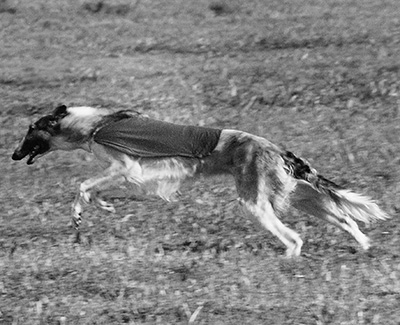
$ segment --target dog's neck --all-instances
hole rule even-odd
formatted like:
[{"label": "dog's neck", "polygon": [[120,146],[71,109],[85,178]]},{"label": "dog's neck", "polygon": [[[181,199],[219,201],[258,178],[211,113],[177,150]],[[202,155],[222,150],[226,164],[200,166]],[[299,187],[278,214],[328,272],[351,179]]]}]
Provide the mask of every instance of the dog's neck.
[{"label": "dog's neck", "polygon": [[58,135],[52,138],[52,148],[55,150],[62,150],[71,151],[79,148],[84,150],[90,152],[90,144],[91,138],[97,127],[102,120],[104,116],[109,115],[111,111],[107,109],[101,109],[90,107],[71,107],[67,109],[69,114],[60,121],[60,131]]}]

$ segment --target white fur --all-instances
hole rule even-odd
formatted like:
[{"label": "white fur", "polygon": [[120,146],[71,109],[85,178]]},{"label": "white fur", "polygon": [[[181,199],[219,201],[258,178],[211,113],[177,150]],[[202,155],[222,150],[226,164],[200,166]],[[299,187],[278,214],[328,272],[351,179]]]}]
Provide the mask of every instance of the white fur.
[{"label": "white fur", "polygon": [[86,106],[77,106],[75,107],[71,107],[67,108],[67,112],[76,117],[78,117],[85,118],[85,117],[98,115],[99,111],[99,109],[97,108]]},{"label": "white fur", "polygon": [[173,200],[181,185],[182,181],[195,175],[197,167],[197,164],[185,164],[183,160],[179,158],[170,158],[147,160],[136,159],[127,155],[122,156],[121,164],[119,168],[124,175],[127,181],[136,185],[140,186],[142,190],[149,194],[154,194],[167,201]]},{"label": "white fur", "polygon": [[341,204],[341,208],[345,214],[351,215],[356,219],[365,223],[378,220],[384,220],[390,217],[378,207],[376,203],[369,198],[365,196],[355,193],[349,190],[344,189],[342,190],[338,190],[337,193],[342,199]]},{"label": "white fur", "polygon": [[70,132],[72,131],[77,134],[81,134],[85,136],[92,132],[92,125],[93,125],[102,119],[103,116],[107,115],[111,112],[106,109],[99,109],[91,107],[82,106],[80,107],[73,107],[67,108],[68,115],[61,120],[60,123],[61,128]]}]

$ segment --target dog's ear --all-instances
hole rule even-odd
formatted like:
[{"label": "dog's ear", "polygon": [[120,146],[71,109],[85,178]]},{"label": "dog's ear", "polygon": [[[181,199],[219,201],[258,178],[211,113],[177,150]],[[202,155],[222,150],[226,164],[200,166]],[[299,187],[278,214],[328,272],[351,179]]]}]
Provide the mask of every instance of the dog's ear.
[{"label": "dog's ear", "polygon": [[63,105],[59,105],[53,112],[53,116],[58,119],[60,119],[68,115],[67,106]]}]

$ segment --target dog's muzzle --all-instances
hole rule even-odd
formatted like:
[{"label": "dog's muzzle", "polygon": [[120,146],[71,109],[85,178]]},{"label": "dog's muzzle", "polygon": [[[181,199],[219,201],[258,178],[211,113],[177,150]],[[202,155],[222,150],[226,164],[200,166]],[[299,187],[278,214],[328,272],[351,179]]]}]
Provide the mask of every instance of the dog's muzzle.
[{"label": "dog's muzzle", "polygon": [[35,158],[40,152],[41,147],[38,145],[37,145],[29,152],[18,149],[16,149],[12,156],[12,159],[15,160],[21,160],[27,156],[29,155],[29,157],[27,161],[27,164],[30,165],[34,163],[35,162]]}]

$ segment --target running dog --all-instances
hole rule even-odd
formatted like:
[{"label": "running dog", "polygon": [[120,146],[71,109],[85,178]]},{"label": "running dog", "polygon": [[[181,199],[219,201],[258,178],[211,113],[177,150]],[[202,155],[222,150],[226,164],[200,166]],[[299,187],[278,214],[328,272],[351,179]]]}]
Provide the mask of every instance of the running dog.
[{"label": "running dog", "polygon": [[236,130],[179,125],[151,119],[139,113],[125,110],[116,112],[105,108],[83,107],[67,107],[63,105],[56,108],[52,114],[44,116],[29,126],[29,130],[12,156],[12,160],[21,160],[28,155],[27,164],[33,164],[37,158],[55,150],[68,150],[82,149],[95,154],[105,171],[96,177],[86,180],[81,184],[72,209],[72,220],[77,230],[81,222],[82,204],[91,202],[108,211],[115,212],[114,207],[96,195],[102,190],[120,185],[124,182],[133,183],[145,193],[156,195],[168,201],[174,200],[181,184],[185,179],[200,175],[231,174],[235,180],[239,203],[245,212],[255,218],[268,230],[280,239],[286,247],[286,256],[299,256],[303,242],[298,234],[284,225],[278,218],[290,205],[307,213],[323,219],[337,226],[352,235],[364,249],[369,249],[370,239],[360,231],[355,220],[367,223],[371,221],[387,219],[388,215],[384,212],[369,198],[340,187],[317,173],[306,161],[258,136]]}]

